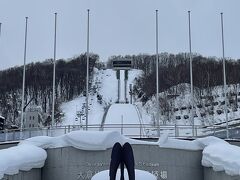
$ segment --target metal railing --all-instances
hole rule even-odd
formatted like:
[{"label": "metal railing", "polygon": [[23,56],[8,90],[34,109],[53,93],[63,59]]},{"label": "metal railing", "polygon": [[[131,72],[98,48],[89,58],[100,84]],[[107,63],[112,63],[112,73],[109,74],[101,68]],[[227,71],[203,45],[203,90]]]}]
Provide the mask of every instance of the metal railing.
[{"label": "metal railing", "polygon": [[[216,136],[220,138],[226,138],[226,130],[225,126],[221,125],[207,126],[195,126],[194,131],[194,136],[191,125],[162,125],[158,128],[150,124],[106,124],[102,128],[100,124],[92,124],[88,126],[88,131],[104,131],[113,130],[118,131],[122,134],[129,137],[136,138],[157,138],[157,130],[160,129],[160,136],[166,132],[171,137],[192,138],[199,137],[210,136],[208,135]],[[33,137],[40,136],[49,136],[53,137],[63,135],[68,133],[72,131],[81,130],[86,130],[86,127],[83,125],[69,125],[65,126],[60,126],[37,128],[32,128],[24,129],[21,131],[18,129],[4,130],[0,131],[0,142],[11,141],[17,141],[22,140]],[[240,126],[230,126],[229,129],[229,137],[231,138],[240,139]]]}]

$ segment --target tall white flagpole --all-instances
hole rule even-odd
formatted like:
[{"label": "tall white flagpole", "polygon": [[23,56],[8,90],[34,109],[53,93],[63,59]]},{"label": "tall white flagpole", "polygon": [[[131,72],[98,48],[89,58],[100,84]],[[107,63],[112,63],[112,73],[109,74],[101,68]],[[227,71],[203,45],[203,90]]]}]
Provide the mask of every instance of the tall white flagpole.
[{"label": "tall white flagpole", "polygon": [[225,102],[224,109],[226,117],[226,135],[228,139],[229,137],[228,121],[227,103],[227,92],[226,77],[225,62],[225,54],[224,39],[224,30],[223,17],[223,13],[221,13],[221,24],[222,40],[222,48],[223,64],[223,72],[224,88],[224,92]]},{"label": "tall white flagpole", "polygon": [[158,44],[158,10],[156,10],[156,96],[157,110],[156,119],[157,123],[156,121],[157,127],[157,136],[160,137],[160,129],[159,116],[160,112],[159,114],[160,107],[159,102],[159,59]]},{"label": "tall white flagpole", "polygon": [[52,127],[54,126],[55,120],[54,121],[55,117],[54,119],[55,105],[55,86],[56,82],[55,84],[56,78],[56,49],[57,33],[57,13],[55,13],[55,20],[54,35],[54,52],[53,67],[53,86],[52,101]]},{"label": "tall white flagpole", "polygon": [[[2,23],[0,21],[0,38],[1,38],[2,30]],[[0,43],[1,46],[1,42]],[[1,39],[0,40],[1,41]]]},{"label": "tall white flagpole", "polygon": [[22,92],[22,98],[21,113],[21,122],[20,129],[22,132],[24,125],[24,103],[25,87],[25,79],[26,63],[27,47],[27,34],[28,30],[27,32],[28,28],[28,17],[25,17],[25,24],[26,22],[25,29],[25,36],[24,51],[24,59],[23,74]]},{"label": "tall white flagpole", "polygon": [[87,13],[87,69],[86,84],[86,130],[88,130],[88,103],[89,89],[88,91],[89,87],[89,14],[90,10],[88,8]]},{"label": "tall white flagpole", "polygon": [[1,37],[2,25],[2,23],[0,23],[0,37]]},{"label": "tall white flagpole", "polygon": [[194,110],[194,103],[193,88],[193,79],[192,64],[192,54],[191,39],[191,13],[192,12],[188,11],[188,21],[189,37],[189,48],[190,64],[190,78],[191,94],[191,113],[192,129],[192,133],[193,137],[195,135],[194,131],[195,127],[194,116],[193,114]]}]

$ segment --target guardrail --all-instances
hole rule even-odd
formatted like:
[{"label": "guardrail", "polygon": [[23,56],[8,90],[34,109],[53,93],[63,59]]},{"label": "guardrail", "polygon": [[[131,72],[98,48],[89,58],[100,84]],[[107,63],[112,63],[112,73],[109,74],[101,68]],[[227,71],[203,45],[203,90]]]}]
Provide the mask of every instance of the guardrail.
[{"label": "guardrail", "polygon": [[[66,126],[59,126],[49,127],[24,129],[21,131],[18,129],[10,130],[6,130],[0,131],[0,142],[9,141],[16,141],[25,139],[37,136],[49,136],[53,137],[56,136],[63,135],[72,131],[79,130],[85,130],[87,126],[81,125],[68,125]],[[226,138],[226,130],[223,125],[205,126],[194,126],[194,137],[192,133],[192,126],[184,125],[162,125],[159,127],[160,131],[160,135],[167,133],[171,137],[193,138],[198,137],[202,137],[210,135],[219,137],[220,138]],[[100,124],[93,124],[88,126],[88,131],[98,131],[115,130],[126,136],[134,138],[157,138],[157,127],[153,127],[152,125],[148,124],[106,124],[102,128]],[[240,139],[240,126],[233,126],[229,128],[229,132],[230,138]]]}]

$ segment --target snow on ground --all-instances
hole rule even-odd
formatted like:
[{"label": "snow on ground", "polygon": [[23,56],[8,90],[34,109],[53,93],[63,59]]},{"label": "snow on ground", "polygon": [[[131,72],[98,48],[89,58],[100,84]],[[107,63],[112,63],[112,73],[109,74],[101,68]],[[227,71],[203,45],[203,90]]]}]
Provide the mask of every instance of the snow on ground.
[{"label": "snow on ground", "polygon": [[[190,88],[189,84],[179,84],[179,85],[172,87],[167,91],[160,93],[160,97],[165,103],[169,105],[170,109],[169,114],[162,112],[163,108],[160,109],[160,125],[164,133],[168,133],[174,136],[176,134],[180,136],[192,136],[191,108],[190,93]],[[194,94],[195,98],[194,102],[196,107],[194,121],[194,125],[201,128],[195,129],[195,134],[201,136],[205,136],[209,134],[215,133],[209,129],[201,129],[202,126],[210,126],[214,125],[221,126],[226,126],[225,122],[226,118],[224,111],[224,106],[222,103],[224,102],[223,91],[222,86],[218,86],[211,89],[211,93],[204,92],[200,95]],[[143,117],[143,121],[147,124],[148,123],[154,123],[154,119],[156,119],[156,99],[154,95],[153,97],[144,104],[138,98],[136,104],[139,108]],[[232,100],[228,107],[229,113],[228,112],[229,125],[234,127],[239,125],[240,122],[238,118],[240,117],[240,108],[239,108],[235,108],[233,102],[238,101],[238,106],[240,107],[240,93],[236,97],[236,93],[233,89],[232,85],[230,85],[228,90],[233,94],[227,96]],[[156,130],[150,129],[149,134],[156,135]],[[175,131],[174,127],[168,129],[167,126],[174,126],[177,125],[177,131]],[[178,95],[175,97],[170,99],[168,95]],[[213,97],[213,100],[211,101],[206,98],[209,96]],[[177,88],[182,92],[175,92]],[[198,108],[201,103],[202,107]],[[219,131],[217,128],[213,130]],[[213,112],[213,115],[209,114]]]},{"label": "snow on ground", "polygon": [[47,155],[46,151],[36,146],[28,144],[24,144],[6,149],[0,150],[0,179],[4,178],[4,174],[11,175],[18,174],[20,170],[24,171],[28,171],[32,169],[33,168],[42,168],[44,165]]},{"label": "snow on ground", "polygon": [[[110,105],[115,103],[117,100],[117,88],[118,82],[116,78],[116,71],[110,69],[102,70],[94,69],[94,75],[91,87],[89,91],[89,120],[88,125],[99,125],[101,124],[105,109]],[[78,111],[85,114],[85,102],[86,97],[81,95],[71,101],[64,103],[60,107],[65,115],[63,119],[62,125],[81,125],[86,123],[84,115],[80,117],[82,118],[77,117],[76,112]],[[140,75],[143,72],[139,70],[130,70],[129,73],[129,78],[127,88],[127,92],[129,91],[129,84],[134,84],[134,79]],[[124,74],[125,73],[121,72],[121,99],[123,102],[124,93],[123,95],[124,85]],[[97,99],[97,95],[102,96],[102,103]],[[126,97],[130,100],[129,94],[128,92]]]},{"label": "snow on ground", "polygon": [[[100,85],[99,94],[103,95],[103,97],[104,101],[109,102],[115,102],[117,99],[117,92],[118,82],[116,78],[116,71],[115,71],[111,69],[107,69],[105,70],[100,70],[99,74],[96,74],[100,83]],[[128,75],[127,90],[127,98],[130,99],[129,94],[129,85],[134,83],[135,78],[141,75],[143,71],[139,70],[133,69],[131,70],[130,70]],[[124,101],[124,71],[122,71],[120,72],[121,84],[121,89],[120,100]]]},{"label": "snow on ground", "polygon": [[62,125],[73,125],[77,124],[76,119],[75,121],[76,117],[76,111],[79,109],[78,106],[82,106],[82,105],[85,101],[85,99],[81,96],[77,98],[76,98],[73,100],[66,103],[63,103],[61,106],[61,108],[65,116],[64,116]]},{"label": "snow on ground", "polygon": [[[157,177],[150,173],[146,171],[135,169],[135,179],[140,180],[157,180]],[[105,180],[109,179],[109,170],[104,170],[106,171],[102,171],[93,176],[91,180]],[[124,169],[124,178],[125,180],[129,180],[128,176],[127,171],[128,170]],[[120,171],[118,168],[117,172],[116,179],[120,179]]]},{"label": "snow on ground", "polygon": [[[106,117],[105,122],[104,130],[117,130],[123,134],[126,135],[140,135],[140,118],[136,108],[137,107],[131,104],[113,104],[109,109]],[[114,127],[114,128],[111,127],[115,126]],[[109,123],[109,127],[108,125]]]}]

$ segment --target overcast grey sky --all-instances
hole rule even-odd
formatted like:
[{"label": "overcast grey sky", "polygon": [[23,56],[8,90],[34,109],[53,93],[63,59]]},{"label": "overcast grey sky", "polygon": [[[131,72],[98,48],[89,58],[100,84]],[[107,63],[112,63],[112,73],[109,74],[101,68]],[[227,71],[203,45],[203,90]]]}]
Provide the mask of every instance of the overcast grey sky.
[{"label": "overcast grey sky", "polygon": [[86,35],[87,9],[90,8],[90,51],[99,54],[102,61],[105,61],[110,55],[147,53],[151,54],[155,53],[155,10],[159,8],[159,51],[175,53],[188,51],[188,34],[187,11],[191,9],[192,29],[192,47],[193,51],[208,56],[221,56],[221,43],[220,12],[224,12],[226,57],[240,58],[240,14],[239,10],[240,4],[240,0],[0,0],[0,22],[2,22],[2,35],[0,38],[0,69],[23,64],[23,59],[25,16],[29,16],[29,27],[27,57],[27,62],[40,61],[53,57],[54,12],[58,12],[58,29],[57,52],[57,58],[70,58],[86,51]]}]

